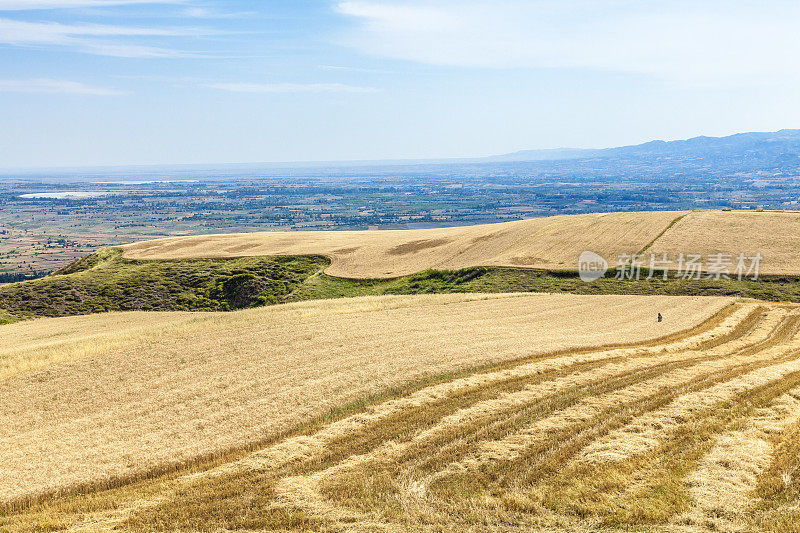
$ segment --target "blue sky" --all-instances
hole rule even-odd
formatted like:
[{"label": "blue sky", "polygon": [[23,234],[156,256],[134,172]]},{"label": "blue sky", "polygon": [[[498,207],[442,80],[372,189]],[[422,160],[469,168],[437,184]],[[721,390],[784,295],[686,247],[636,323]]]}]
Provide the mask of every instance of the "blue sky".
[{"label": "blue sky", "polygon": [[131,0],[0,0],[0,168],[27,167],[325,160],[478,156],[534,148],[615,146],[651,140],[800,127],[800,36],[800,2],[783,0],[543,0],[315,1],[177,0],[166,2]]}]

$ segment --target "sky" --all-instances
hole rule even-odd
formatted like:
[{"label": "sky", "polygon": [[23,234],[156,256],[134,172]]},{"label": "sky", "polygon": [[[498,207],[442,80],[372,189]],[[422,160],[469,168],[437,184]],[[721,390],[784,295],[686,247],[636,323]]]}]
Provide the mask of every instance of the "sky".
[{"label": "sky", "polygon": [[398,0],[224,0],[0,0],[0,168],[458,157],[472,157],[538,148],[600,148],[648,141],[800,127],[800,3],[795,0]]}]

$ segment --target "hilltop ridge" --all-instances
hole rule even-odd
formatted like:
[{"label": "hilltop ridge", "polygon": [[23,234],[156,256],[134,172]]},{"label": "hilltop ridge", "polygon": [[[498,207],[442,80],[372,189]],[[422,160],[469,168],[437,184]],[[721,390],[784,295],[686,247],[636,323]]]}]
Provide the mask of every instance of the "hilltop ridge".
[{"label": "hilltop ridge", "polygon": [[413,274],[429,269],[458,269],[474,267],[494,267],[531,268],[554,271],[576,271],[580,253],[587,250],[601,254],[613,267],[621,254],[635,254],[644,251],[677,259],[680,254],[700,254],[761,255],[760,273],[767,275],[800,275],[800,213],[772,211],[658,211],[565,215],[494,224],[434,229],[383,231],[323,231],[269,232],[168,238],[131,244],[122,248],[127,259],[171,259],[298,255],[324,255],[332,261],[325,272],[331,276],[360,279],[384,279]]}]

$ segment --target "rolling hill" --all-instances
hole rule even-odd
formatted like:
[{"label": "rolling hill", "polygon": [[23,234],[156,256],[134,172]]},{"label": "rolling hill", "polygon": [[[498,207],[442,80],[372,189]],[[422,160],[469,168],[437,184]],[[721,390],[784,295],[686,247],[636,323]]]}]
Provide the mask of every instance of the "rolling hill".
[{"label": "rolling hill", "polygon": [[[144,307],[151,310],[28,320],[0,327],[0,530],[5,531],[309,531],[506,530],[795,531],[800,519],[800,306],[722,296],[669,296],[665,294],[744,294],[775,300],[797,297],[799,213],[692,211],[566,216],[463,228],[393,232],[301,232],[171,238],[102,250],[47,278],[0,288],[0,301],[37,315],[37,305],[73,314]],[[768,281],[652,279],[580,281],[574,272],[576,257],[587,248],[612,258],[622,253],[668,254],[761,253]],[[652,295],[520,294],[512,290],[551,292],[629,292]],[[410,292],[469,293],[400,295]]]},{"label": "rolling hill", "polygon": [[396,231],[274,232],[170,238],[137,243],[123,247],[123,257],[140,260],[322,254],[332,260],[326,274],[346,278],[392,278],[416,273],[428,269],[458,269],[482,266],[497,266],[564,271],[576,271],[579,254],[586,249],[599,253],[614,267],[620,254],[650,253],[667,254],[675,260],[681,254],[761,254],[760,273],[766,275],[800,275],[800,213],[767,211],[693,211],[689,212],[636,212],[557,216],[504,223],[452,228]]},{"label": "rolling hill", "polygon": [[[727,211],[695,211],[687,212],[636,212],[552,217],[497,224],[427,230],[343,232],[278,232],[181,237],[136,243],[120,248],[104,248],[45,278],[0,286],[0,323],[44,316],[54,317],[113,311],[223,311],[307,300],[374,295],[452,293],[557,292],[580,294],[680,295],[737,296],[773,301],[800,302],[800,214],[789,212]],[[587,284],[576,274],[578,258],[585,249],[600,253],[610,263],[606,276]],[[639,253],[642,270],[639,279],[616,279],[618,255]],[[736,276],[737,254],[761,255],[758,280]],[[700,257],[699,270],[686,280],[679,271],[681,254]],[[658,271],[648,276],[649,260],[667,256],[668,263],[653,266],[671,271],[665,279]],[[728,258],[727,272],[710,273],[716,253]],[[747,258],[747,269],[754,263]]]}]

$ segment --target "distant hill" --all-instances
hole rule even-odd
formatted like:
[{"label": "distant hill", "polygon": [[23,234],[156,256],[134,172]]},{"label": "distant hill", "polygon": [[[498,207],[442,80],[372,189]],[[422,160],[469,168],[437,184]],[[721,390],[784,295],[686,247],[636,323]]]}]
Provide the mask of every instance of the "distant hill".
[{"label": "distant hill", "polygon": [[137,179],[167,176],[171,179],[213,180],[229,178],[292,177],[394,177],[402,179],[412,178],[509,176],[530,178],[543,176],[570,179],[590,176],[607,179],[632,176],[691,177],[699,172],[702,176],[726,178],[746,172],[769,172],[794,175],[800,173],[800,130],[785,129],[777,132],[751,132],[722,137],[697,137],[685,140],[669,141],[657,140],[637,145],[597,149],[581,149],[565,148],[521,151],[487,157],[342,161],[268,162],[215,164],[155,165],[116,167],[0,170],[0,181],[42,180],[63,182],[97,178]]},{"label": "distant hill", "polygon": [[641,159],[686,158],[690,157],[703,158],[744,158],[754,160],[783,159],[800,161],[800,129],[784,129],[776,132],[750,132],[721,137],[700,136],[685,140],[668,141],[656,140],[637,145],[600,149],[572,149],[566,148],[546,150],[525,150],[484,158],[485,162],[536,161],[550,161],[576,159]]}]

